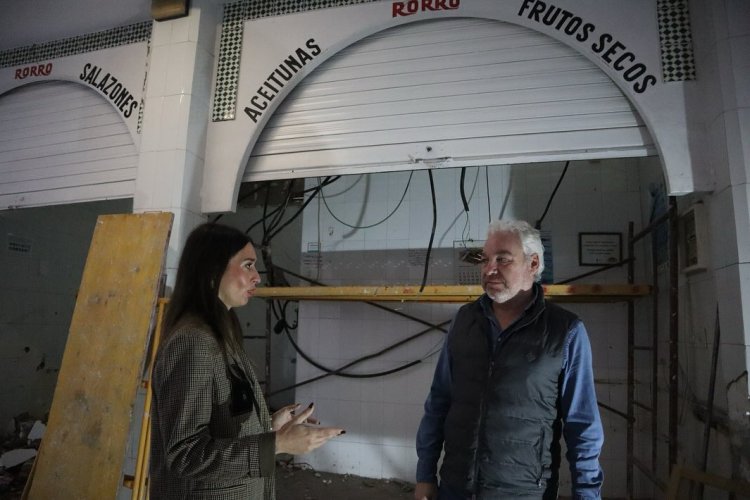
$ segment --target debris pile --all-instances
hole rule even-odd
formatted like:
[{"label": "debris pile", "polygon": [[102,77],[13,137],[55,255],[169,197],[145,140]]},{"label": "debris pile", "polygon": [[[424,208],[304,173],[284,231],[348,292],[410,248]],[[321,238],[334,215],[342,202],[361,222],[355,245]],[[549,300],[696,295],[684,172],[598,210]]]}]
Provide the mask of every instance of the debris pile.
[{"label": "debris pile", "polygon": [[29,475],[43,435],[46,427],[42,421],[32,418],[27,412],[13,418],[8,424],[5,435],[0,440],[0,499],[10,500],[20,498]]},{"label": "debris pile", "polygon": [[348,473],[341,474],[328,472],[317,471],[307,463],[296,463],[292,460],[277,460],[276,486],[278,498],[293,498],[301,500],[320,500],[352,498],[366,498],[370,500],[382,500],[413,499],[414,489],[414,484],[396,479],[382,479],[370,478]]}]

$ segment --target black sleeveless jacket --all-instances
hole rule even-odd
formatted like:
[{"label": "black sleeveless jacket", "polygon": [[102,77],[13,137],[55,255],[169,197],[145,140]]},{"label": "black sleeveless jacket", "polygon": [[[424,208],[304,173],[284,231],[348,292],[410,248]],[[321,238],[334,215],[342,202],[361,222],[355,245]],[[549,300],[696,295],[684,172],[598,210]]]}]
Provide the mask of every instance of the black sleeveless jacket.
[{"label": "black sleeveless jacket", "polygon": [[563,347],[567,333],[577,318],[574,314],[544,300],[542,289],[538,287],[535,302],[518,321],[502,334],[493,354],[488,336],[490,325],[484,314],[479,300],[462,307],[457,314],[449,343],[452,376],[451,405],[444,424],[445,454],[440,474],[442,480],[454,488],[478,494],[481,499],[508,498],[556,498],[560,457],[560,439],[562,424],[559,414],[559,390],[562,372]]}]

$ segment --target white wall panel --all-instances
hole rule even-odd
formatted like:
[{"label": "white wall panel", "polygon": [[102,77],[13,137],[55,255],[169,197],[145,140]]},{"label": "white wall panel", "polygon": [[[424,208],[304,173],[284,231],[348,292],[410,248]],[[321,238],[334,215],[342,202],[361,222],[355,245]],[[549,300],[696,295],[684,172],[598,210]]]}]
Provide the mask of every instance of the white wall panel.
[{"label": "white wall panel", "polygon": [[138,153],[127,127],[116,110],[97,93],[81,85],[69,82],[55,81],[28,85],[14,90],[0,97],[0,208],[34,206],[128,197],[133,195]]},{"label": "white wall panel", "polygon": [[[617,86],[596,66],[568,47],[544,35],[519,26],[488,20],[460,18],[413,23],[380,32],[339,52],[302,81],[277,109],[258,139],[243,177],[247,180],[420,168],[428,165],[441,167],[558,160],[562,159],[642,156],[655,153],[653,142],[645,126]],[[429,145],[431,154],[422,153]]]}]

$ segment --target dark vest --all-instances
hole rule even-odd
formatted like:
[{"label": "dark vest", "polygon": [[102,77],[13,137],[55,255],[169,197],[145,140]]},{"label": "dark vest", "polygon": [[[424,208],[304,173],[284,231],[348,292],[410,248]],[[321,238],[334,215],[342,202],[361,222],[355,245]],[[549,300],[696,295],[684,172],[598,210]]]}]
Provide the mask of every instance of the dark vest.
[{"label": "dark vest", "polygon": [[504,498],[555,498],[557,490],[562,422],[558,413],[564,342],[568,332],[577,318],[574,314],[544,300],[542,290],[539,286],[535,302],[518,321],[502,334],[493,353],[488,336],[490,326],[479,301],[463,306],[457,314],[449,343],[452,376],[451,405],[444,424],[445,454],[440,474],[442,480],[454,488],[477,494],[483,499]]}]

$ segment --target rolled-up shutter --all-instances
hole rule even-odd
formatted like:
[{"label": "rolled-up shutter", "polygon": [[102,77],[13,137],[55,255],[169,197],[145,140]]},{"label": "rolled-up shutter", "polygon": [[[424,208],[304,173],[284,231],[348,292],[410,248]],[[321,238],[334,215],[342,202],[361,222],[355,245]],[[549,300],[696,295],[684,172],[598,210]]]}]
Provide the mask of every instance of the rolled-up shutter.
[{"label": "rolled-up shutter", "polygon": [[70,82],[54,81],[26,85],[0,96],[0,208],[50,205],[108,199],[132,197],[138,159],[138,152],[126,125],[115,109],[100,95],[82,85]]},{"label": "rolled-up shutter", "polygon": [[411,169],[427,166],[458,166],[576,159],[653,155],[655,151],[649,132],[622,93],[603,71],[571,48],[547,36],[520,26],[491,20],[454,18],[417,22],[385,30],[342,50],[307,76],[283,102],[268,122],[255,146],[244,174],[245,180]]}]

